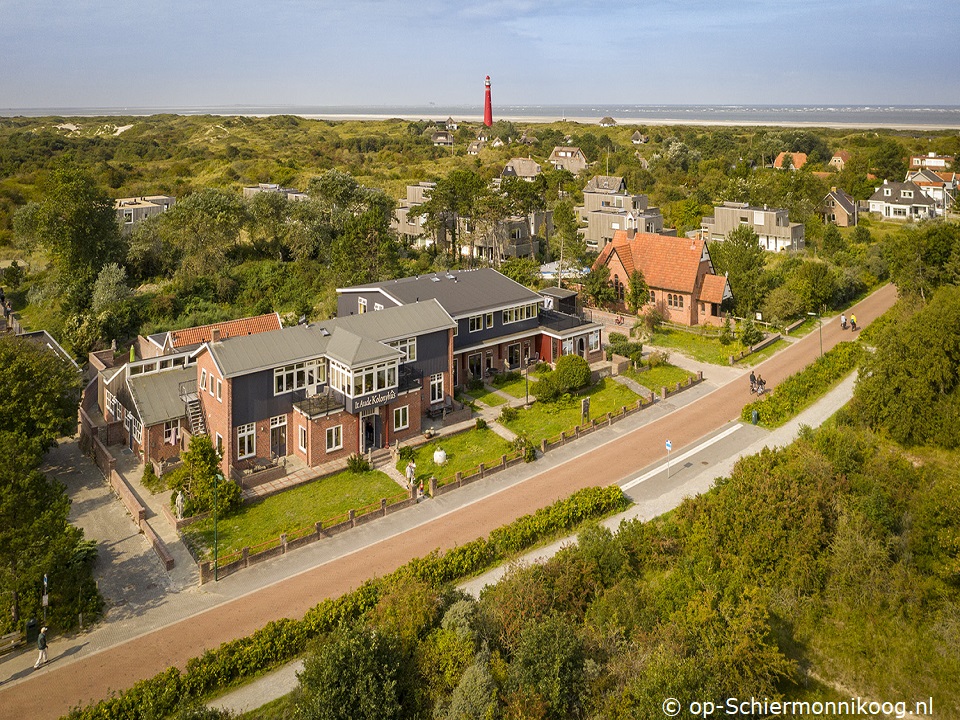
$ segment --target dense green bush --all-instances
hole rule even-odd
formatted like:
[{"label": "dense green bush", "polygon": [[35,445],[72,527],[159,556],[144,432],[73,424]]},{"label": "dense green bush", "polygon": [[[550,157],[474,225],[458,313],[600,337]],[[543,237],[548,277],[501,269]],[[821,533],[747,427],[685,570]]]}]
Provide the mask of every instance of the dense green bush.
[{"label": "dense green bush", "polygon": [[355,452],[347,458],[347,468],[351,473],[360,474],[369,471],[371,468],[369,463],[365,458]]},{"label": "dense green bush", "polygon": [[814,363],[783,381],[770,395],[744,406],[741,415],[742,420],[749,422],[755,409],[758,413],[760,422],[765,426],[776,427],[790,419],[827,391],[832,385],[855,369],[863,357],[865,352],[860,344],[853,342],[842,342],[819,358]]},{"label": "dense green bush", "polygon": [[494,387],[501,387],[505,385],[518,380],[522,378],[522,374],[518,371],[509,371],[511,372],[500,373],[494,376],[491,383]]},{"label": "dense green bush", "polygon": [[484,430],[488,428],[487,421],[482,418],[477,418],[476,421],[475,428],[478,430]]}]

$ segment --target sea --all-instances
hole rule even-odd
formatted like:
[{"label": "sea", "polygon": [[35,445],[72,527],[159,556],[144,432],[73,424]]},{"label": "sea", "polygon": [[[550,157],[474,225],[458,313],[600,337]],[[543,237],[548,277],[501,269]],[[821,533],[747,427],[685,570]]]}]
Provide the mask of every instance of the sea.
[{"label": "sea", "polygon": [[[619,124],[637,125],[652,124],[810,126],[865,128],[901,128],[960,129],[960,105],[672,105],[586,104],[579,105],[494,105],[494,118],[535,122],[551,122],[563,119],[596,124],[603,117],[610,116]],[[340,106],[274,105],[268,106],[150,107],[0,108],[0,116],[47,117],[143,116],[157,114],[198,115],[239,115],[254,116],[287,115],[332,119],[445,119],[449,117],[463,121],[477,121],[482,118],[483,108],[479,105],[453,105],[430,104],[405,106],[358,105]]]}]

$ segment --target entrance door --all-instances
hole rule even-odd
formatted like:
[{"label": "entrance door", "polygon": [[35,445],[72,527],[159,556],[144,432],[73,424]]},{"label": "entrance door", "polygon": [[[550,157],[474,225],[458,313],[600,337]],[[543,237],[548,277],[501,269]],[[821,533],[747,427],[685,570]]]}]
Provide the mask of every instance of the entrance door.
[{"label": "entrance door", "polygon": [[368,416],[362,417],[362,439],[361,448],[362,452],[366,452],[370,450],[381,448],[381,427],[379,414],[373,414]]},{"label": "entrance door", "polygon": [[480,378],[482,374],[482,361],[480,352],[469,356],[468,359],[468,367],[471,378],[474,379]]},{"label": "entrance door", "polygon": [[271,452],[274,457],[286,457],[286,424],[275,426],[271,428]]},{"label": "entrance door", "polygon": [[583,337],[579,337],[577,341],[577,352],[581,357],[586,358],[585,341]]}]

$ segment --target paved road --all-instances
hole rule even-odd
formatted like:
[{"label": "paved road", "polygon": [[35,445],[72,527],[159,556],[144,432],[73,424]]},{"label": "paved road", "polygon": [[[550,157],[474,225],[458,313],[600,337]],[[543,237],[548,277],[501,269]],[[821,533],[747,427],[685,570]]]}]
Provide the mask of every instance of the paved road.
[{"label": "paved road", "polygon": [[[6,717],[56,718],[77,704],[99,699],[173,665],[183,667],[188,659],[229,640],[248,635],[270,620],[283,617],[299,617],[321,600],[348,592],[370,577],[384,575],[434,548],[445,550],[468,541],[584,487],[619,482],[665,457],[664,440],[670,438],[676,453],[737,417],[742,406],[752,398],[745,383],[733,382],[626,435],[614,434],[595,448],[521,482],[459,506],[448,495],[426,504],[434,517],[375,544],[367,546],[175,623],[149,632],[130,641],[58,667],[56,663],[25,680],[0,690],[0,703]],[[813,360],[819,355],[818,335],[814,332],[757,367],[772,387]],[[897,295],[894,286],[885,286],[853,308],[864,327],[894,304]],[[834,322],[823,327],[823,350],[851,336]]]}]

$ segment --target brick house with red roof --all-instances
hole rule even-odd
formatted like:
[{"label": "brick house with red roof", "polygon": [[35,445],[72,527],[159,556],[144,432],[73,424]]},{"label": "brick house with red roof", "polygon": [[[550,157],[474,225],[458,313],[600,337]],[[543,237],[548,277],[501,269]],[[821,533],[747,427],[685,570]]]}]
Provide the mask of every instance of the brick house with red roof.
[{"label": "brick house with red roof", "polygon": [[215,330],[221,340],[233,337],[243,336],[276,330],[282,328],[282,322],[277,312],[256,316],[237,319],[217,323],[154,334],[147,337],[138,336],[137,354],[144,359],[195,349],[206,342],[211,342]]},{"label": "brick house with red roof", "polygon": [[610,278],[621,307],[628,291],[630,275],[637,269],[642,273],[649,289],[647,307],[653,306],[660,310],[668,321],[686,325],[710,324],[719,325],[722,321],[721,304],[733,297],[727,278],[716,274],[706,244],[703,240],[646,233],[629,234],[625,231],[618,231],[596,259],[593,268],[607,266],[610,270]]}]

